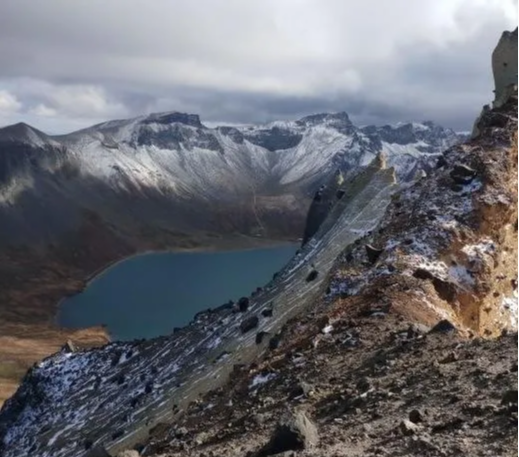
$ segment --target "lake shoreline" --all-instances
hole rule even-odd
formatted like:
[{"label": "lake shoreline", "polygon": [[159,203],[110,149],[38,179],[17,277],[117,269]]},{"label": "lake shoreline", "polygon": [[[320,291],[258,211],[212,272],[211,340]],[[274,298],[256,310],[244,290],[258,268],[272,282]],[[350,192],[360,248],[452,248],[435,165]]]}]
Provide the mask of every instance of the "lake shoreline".
[{"label": "lake shoreline", "polygon": [[[284,266],[284,261],[289,261],[301,243],[288,240],[242,239],[238,241],[219,243],[208,248],[184,249],[149,249],[113,262],[90,275],[81,290],[74,294],[69,294],[59,301],[53,324],[64,331],[89,329],[95,326],[104,328],[111,341],[129,340],[143,338],[148,339],[171,333],[175,327],[181,328],[188,324],[195,314],[207,311],[228,301],[231,296],[233,300],[238,300],[237,289],[240,296],[250,296],[257,287],[264,287],[275,273]],[[147,256],[156,256],[151,261],[151,286],[143,286],[148,288],[150,295],[137,297],[140,291],[126,295],[126,289],[121,289],[121,279],[116,280],[117,287],[125,292],[109,292],[111,288],[104,285],[94,288],[99,280],[121,265]],[[172,323],[171,332],[167,333],[147,334],[157,328],[161,328],[160,322],[143,324],[143,334],[127,334],[126,330],[132,328],[132,322],[142,309],[141,304],[147,299],[157,307],[149,311],[151,316],[159,315],[169,308],[163,304],[165,299],[180,305],[175,314],[164,318]],[[196,254],[201,256],[201,266],[205,271],[205,277],[217,282],[212,285],[208,284],[204,288],[205,292],[194,289],[192,297],[186,293],[184,283],[193,281],[193,264],[197,262]],[[183,273],[185,277],[175,284],[175,280],[165,286],[156,280],[172,265],[180,273],[185,266],[191,273]],[[130,291],[140,280],[140,272],[150,272],[149,262],[127,270]],[[224,272],[235,269],[237,287],[232,285],[219,269],[221,264]],[[116,321],[113,313],[128,312],[126,321],[130,323],[128,328]],[[94,296],[96,301],[92,302],[92,295],[80,297],[91,286],[97,291]],[[196,313],[184,322],[185,309],[196,309]],[[119,301],[123,296],[129,310],[120,310]],[[220,281],[207,271],[208,265],[220,276]],[[251,263],[240,255],[250,252],[252,256]],[[162,262],[164,267],[159,271],[153,269],[157,262]],[[189,255],[184,259],[175,259],[175,255]],[[226,256],[216,257],[220,254],[237,254],[237,256]],[[242,267],[246,264],[253,265],[252,269]],[[168,255],[172,255],[172,263],[166,259]],[[141,316],[144,323],[149,316]],[[106,300],[104,306],[99,306],[102,300]],[[95,322],[89,322],[96,317],[100,319]],[[111,293],[101,298],[101,293]],[[236,271],[236,262],[241,263]],[[272,271],[269,264],[274,261]],[[80,320],[86,321],[84,326]],[[165,260],[158,260],[163,256]]]},{"label": "lake shoreline", "polygon": [[[172,253],[176,254],[185,253],[215,253],[224,252],[249,251],[264,248],[274,248],[287,245],[300,244],[300,240],[291,241],[289,240],[267,240],[258,238],[257,240],[264,240],[265,244],[261,243],[257,245],[229,247],[227,246],[215,246],[190,248],[170,249],[147,249],[111,262],[88,275],[84,282],[84,288],[76,293],[80,293],[93,282],[96,278],[117,265],[130,259],[151,254],[163,254]],[[70,297],[63,297],[58,304],[58,309],[62,300]],[[251,240],[256,240],[255,238]]]}]

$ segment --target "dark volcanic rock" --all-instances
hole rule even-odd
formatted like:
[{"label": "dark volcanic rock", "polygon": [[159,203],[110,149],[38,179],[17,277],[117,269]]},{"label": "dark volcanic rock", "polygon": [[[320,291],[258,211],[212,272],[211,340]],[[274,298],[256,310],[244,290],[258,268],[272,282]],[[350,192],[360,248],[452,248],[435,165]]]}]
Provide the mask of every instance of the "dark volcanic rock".
[{"label": "dark volcanic rock", "polygon": [[240,312],[244,312],[247,311],[249,304],[249,300],[247,297],[243,297],[239,299],[237,305],[238,303],[238,308]]},{"label": "dark volcanic rock", "polygon": [[450,174],[451,178],[453,179],[455,183],[463,185],[469,183],[473,180],[476,175],[476,171],[466,165],[460,164],[456,164]]},{"label": "dark volcanic rock", "polygon": [[245,131],[244,137],[252,143],[265,148],[270,151],[282,150],[292,148],[298,145],[303,138],[301,134],[290,130],[277,127],[273,127],[270,129],[260,130],[253,135],[249,135]]},{"label": "dark volcanic rock", "polygon": [[378,259],[382,253],[384,249],[378,249],[369,244],[368,243],[365,247],[367,256],[370,263],[374,264]]},{"label": "dark volcanic rock", "polygon": [[268,334],[268,332],[262,331],[261,331],[257,333],[256,336],[255,340],[256,344],[261,344],[264,340],[265,338]]},{"label": "dark volcanic rock", "polygon": [[105,447],[101,446],[96,446],[96,447],[89,450],[85,455],[85,457],[113,457],[108,452]]},{"label": "dark volcanic rock", "polygon": [[318,275],[318,271],[317,270],[313,270],[307,275],[306,280],[308,282],[310,282],[316,279]]},{"label": "dark volcanic rock", "polygon": [[170,113],[159,113],[150,115],[141,122],[144,124],[154,124],[154,123],[167,125],[169,124],[178,123],[194,127],[203,127],[203,126],[198,115],[194,114],[190,114],[177,112],[172,112]]},{"label": "dark volcanic rock", "polygon": [[453,332],[457,331],[456,327],[449,321],[447,320],[441,320],[431,329],[429,333],[446,333]]},{"label": "dark volcanic rock", "polygon": [[273,313],[273,309],[270,307],[269,307],[262,310],[261,315],[264,317],[272,317]]},{"label": "dark volcanic rock", "polygon": [[518,402],[518,390],[510,390],[505,392],[502,399],[502,404],[514,403],[517,404]]},{"label": "dark volcanic rock", "polygon": [[248,318],[247,318],[240,323],[240,329],[242,333],[245,333],[257,327],[259,322],[259,318],[256,316],[252,316]]}]

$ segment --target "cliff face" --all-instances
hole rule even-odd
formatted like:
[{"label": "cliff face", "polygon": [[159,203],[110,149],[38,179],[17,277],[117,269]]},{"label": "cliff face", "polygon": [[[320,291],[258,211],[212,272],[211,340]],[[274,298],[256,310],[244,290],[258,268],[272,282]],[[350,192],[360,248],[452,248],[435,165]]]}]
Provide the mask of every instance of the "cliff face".
[{"label": "cliff face", "polygon": [[493,105],[497,107],[506,102],[509,95],[514,89],[510,90],[510,86],[517,86],[518,76],[517,72],[518,64],[518,30],[517,28],[512,32],[504,31],[492,55],[492,67],[495,85],[495,98]]}]

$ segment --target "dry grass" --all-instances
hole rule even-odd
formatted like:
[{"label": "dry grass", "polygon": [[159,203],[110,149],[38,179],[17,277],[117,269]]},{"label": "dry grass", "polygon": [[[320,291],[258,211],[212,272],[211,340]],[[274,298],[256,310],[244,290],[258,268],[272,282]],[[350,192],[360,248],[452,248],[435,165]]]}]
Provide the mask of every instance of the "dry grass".
[{"label": "dry grass", "polygon": [[0,325],[0,334],[6,335],[6,331],[20,336],[0,336],[0,405],[14,393],[20,381],[28,369],[35,363],[55,352],[70,338],[79,347],[97,346],[108,342],[108,337],[104,328],[100,327],[83,329],[76,331],[65,331],[54,327],[39,325],[11,325],[7,329]]},{"label": "dry grass", "polygon": [[10,362],[0,362],[0,378],[5,378],[3,379],[9,380],[20,381],[24,375],[28,367],[24,366],[20,363],[14,362],[8,361]]}]

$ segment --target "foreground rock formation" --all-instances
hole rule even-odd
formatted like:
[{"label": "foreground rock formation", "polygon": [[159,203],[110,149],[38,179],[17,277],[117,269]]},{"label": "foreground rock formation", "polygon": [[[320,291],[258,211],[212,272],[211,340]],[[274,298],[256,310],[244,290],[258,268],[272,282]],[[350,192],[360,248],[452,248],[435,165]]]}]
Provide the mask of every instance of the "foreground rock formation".
[{"label": "foreground rock formation", "polygon": [[492,106],[498,107],[506,102],[507,98],[517,85],[518,77],[517,71],[518,65],[518,30],[517,28],[512,32],[504,31],[492,55],[492,67],[495,85],[495,99]]},{"label": "foreground rock formation", "polygon": [[[214,391],[193,404],[177,423],[160,425],[151,431],[149,438],[136,447],[144,456],[169,457],[199,457],[211,455],[231,457],[275,455],[305,457],[390,457],[400,455],[422,457],[460,457],[515,456],[517,451],[517,334],[500,337],[495,340],[465,339],[455,331],[430,333],[430,328],[416,325],[391,312],[385,315],[362,308],[353,313],[338,304],[327,313],[302,318],[288,326],[283,344],[256,364],[234,377],[232,386]],[[280,434],[279,427],[292,417],[302,413],[312,425],[290,435],[285,433],[283,442],[275,449],[271,443]],[[281,449],[287,454],[273,454]],[[324,326],[328,316],[332,320]]]}]

